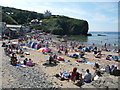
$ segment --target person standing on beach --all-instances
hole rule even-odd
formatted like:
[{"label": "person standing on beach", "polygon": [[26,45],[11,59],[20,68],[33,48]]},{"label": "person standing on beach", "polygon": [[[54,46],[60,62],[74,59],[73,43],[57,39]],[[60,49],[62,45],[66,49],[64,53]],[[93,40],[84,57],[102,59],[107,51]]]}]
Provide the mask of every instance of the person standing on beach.
[{"label": "person standing on beach", "polygon": [[68,53],[67,47],[65,50],[65,55],[69,54]]}]

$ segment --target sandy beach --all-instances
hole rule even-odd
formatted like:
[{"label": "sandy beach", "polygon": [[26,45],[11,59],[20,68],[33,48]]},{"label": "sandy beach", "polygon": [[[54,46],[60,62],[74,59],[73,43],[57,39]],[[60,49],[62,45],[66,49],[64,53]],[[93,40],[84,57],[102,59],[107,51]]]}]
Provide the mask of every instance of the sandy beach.
[{"label": "sandy beach", "polygon": [[[62,81],[55,77],[55,75],[61,72],[68,72],[72,71],[73,68],[76,67],[78,68],[78,72],[81,72],[84,77],[85,71],[87,69],[91,70],[90,71],[90,73],[94,74],[95,70],[93,69],[94,65],[90,65],[85,63],[79,63],[77,62],[72,58],[65,55],[57,55],[64,58],[65,60],[65,62],[56,63],[58,64],[56,65],[44,65],[49,58],[49,55],[44,55],[43,53],[39,52],[35,49],[29,48],[25,46],[23,47],[26,48],[30,49],[29,51],[30,55],[25,55],[25,58],[31,58],[33,62],[37,64],[33,67],[25,67],[27,68],[17,67],[11,66],[9,62],[9,57],[5,56],[3,52],[2,61],[2,80],[2,84],[3,88],[14,88],[12,87],[18,88],[16,87],[23,88],[41,88],[42,84],[44,89],[44,87],[47,88],[52,87],[56,88],[60,87],[58,88],[107,88],[105,87],[114,88],[118,88],[118,80],[119,76],[113,76],[105,73],[101,78],[101,82],[93,81],[92,83],[88,83],[81,86],[81,87],[74,84],[73,82],[69,81],[66,80]],[[15,84],[16,82],[20,82],[16,80],[18,80],[18,76],[17,78],[15,78],[14,73],[16,73],[16,70],[19,74],[17,75],[24,76],[20,74],[26,74],[29,72],[26,72],[28,68],[31,74],[32,73],[33,76],[39,76],[40,72],[41,71],[45,73],[46,77],[47,78],[36,78],[38,79],[37,82],[35,78],[34,80],[32,76],[31,78],[33,82],[34,82],[33,85],[29,84],[28,86],[26,82],[24,85],[23,85],[25,77],[22,79],[21,84]],[[104,67],[106,65],[114,65],[118,66],[119,64],[120,63],[113,60],[109,61],[110,60],[103,60],[99,58],[95,58],[93,53],[89,52],[85,52],[84,58],[85,56],[86,60],[91,62],[96,63],[96,62],[100,64],[100,67]],[[103,56],[101,57],[104,57],[110,54],[119,56],[118,55],[118,53],[117,53],[102,51]],[[47,82],[46,86],[42,83],[41,86],[39,86],[37,87],[37,84],[34,83],[37,83],[43,82],[41,81],[45,81],[46,84]],[[56,51],[57,53],[57,49],[53,47],[49,47],[52,51]],[[38,73],[34,75],[33,71],[35,71],[35,70],[39,71]],[[7,71],[11,69],[13,69],[14,72],[9,72]],[[50,85],[47,85],[49,81],[51,82],[51,87]],[[69,52],[69,54],[76,53],[74,52]],[[19,77],[19,79],[20,81],[21,77]],[[33,40],[33,42],[35,41],[37,40]],[[2,50],[4,49],[2,48],[1,48]],[[70,62],[67,61],[70,60]],[[98,84],[100,85],[95,85]],[[55,39],[54,41],[56,41]],[[24,59],[23,57],[22,59]],[[32,83],[31,81],[30,83]]]}]

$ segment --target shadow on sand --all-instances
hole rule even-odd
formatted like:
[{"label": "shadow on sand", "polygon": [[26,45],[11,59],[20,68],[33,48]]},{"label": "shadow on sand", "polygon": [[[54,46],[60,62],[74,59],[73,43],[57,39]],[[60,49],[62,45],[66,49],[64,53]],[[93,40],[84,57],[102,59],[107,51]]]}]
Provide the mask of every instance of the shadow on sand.
[{"label": "shadow on sand", "polygon": [[58,64],[50,63],[52,64],[46,63],[44,63],[43,66],[52,67],[59,65]]}]

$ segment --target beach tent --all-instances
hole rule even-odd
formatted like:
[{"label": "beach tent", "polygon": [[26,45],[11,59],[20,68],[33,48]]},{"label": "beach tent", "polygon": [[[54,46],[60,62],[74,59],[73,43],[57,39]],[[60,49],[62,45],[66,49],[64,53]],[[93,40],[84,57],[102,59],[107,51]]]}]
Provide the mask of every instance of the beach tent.
[{"label": "beach tent", "polygon": [[40,44],[36,44],[34,47],[34,49],[38,49],[37,50],[41,48]]},{"label": "beach tent", "polygon": [[31,48],[35,48],[33,47],[38,43],[32,42],[30,46]]},{"label": "beach tent", "polygon": [[119,60],[118,56],[111,56],[114,58],[112,59],[116,61]]},{"label": "beach tent", "polygon": [[112,49],[111,51],[113,52],[117,52],[117,49]]},{"label": "beach tent", "polygon": [[42,52],[50,52],[52,50],[48,48],[41,48],[37,51]]}]

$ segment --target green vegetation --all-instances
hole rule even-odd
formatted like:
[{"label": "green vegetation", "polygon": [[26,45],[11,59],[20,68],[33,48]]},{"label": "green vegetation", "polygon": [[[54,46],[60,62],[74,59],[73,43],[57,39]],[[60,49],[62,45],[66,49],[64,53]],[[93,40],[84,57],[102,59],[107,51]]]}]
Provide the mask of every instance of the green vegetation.
[{"label": "green vegetation", "polygon": [[57,35],[82,35],[80,34],[85,35],[86,35],[88,31],[88,25],[87,21],[83,20],[80,20],[71,18],[64,16],[59,16],[56,18],[45,19],[43,20],[43,24],[44,26],[43,31],[49,32]]},{"label": "green vegetation", "polygon": [[[2,15],[3,13],[2,17],[2,21],[7,23],[10,24],[25,24],[29,23],[32,19],[36,19],[37,17],[38,20],[43,19],[43,14],[35,12],[24,10],[12,8],[6,7],[2,7]],[[9,16],[10,19],[11,17],[11,21],[7,20]],[[15,23],[16,22],[18,23]]]},{"label": "green vegetation", "polygon": [[[55,15],[48,17],[44,17],[43,14],[31,11],[24,10],[12,8],[6,7],[2,7],[2,21],[7,23],[8,24],[28,24],[29,26],[29,22],[34,19],[42,20],[42,22],[43,20],[42,25],[36,24],[30,24],[30,28],[32,29],[36,29],[44,31],[48,33],[50,33],[58,35],[87,35],[88,29],[88,22],[84,20],[77,19],[66,17],[68,16],[63,16]],[[1,5],[0,7],[1,9]]]},{"label": "green vegetation", "polygon": [[13,18],[3,12],[2,13],[2,21],[7,23],[10,24],[16,24],[14,25],[18,24]]}]

